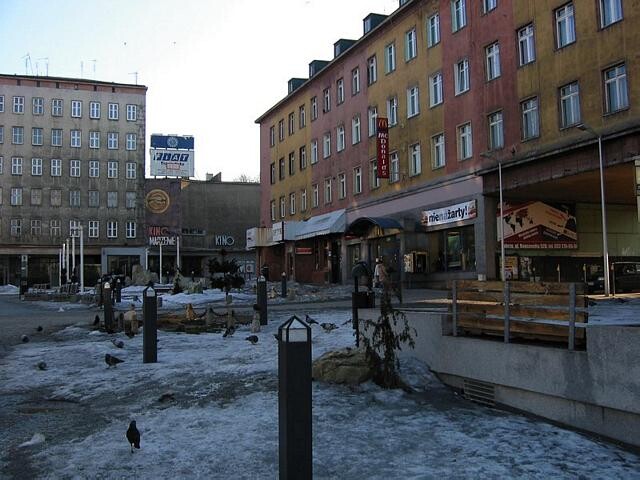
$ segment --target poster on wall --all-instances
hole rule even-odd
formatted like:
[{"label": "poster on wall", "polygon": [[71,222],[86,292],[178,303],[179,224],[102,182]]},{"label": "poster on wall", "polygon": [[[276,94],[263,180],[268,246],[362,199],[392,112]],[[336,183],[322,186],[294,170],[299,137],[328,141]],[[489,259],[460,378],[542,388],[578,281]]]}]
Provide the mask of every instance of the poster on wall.
[{"label": "poster on wall", "polygon": [[[575,212],[575,206],[566,204],[549,204],[539,201],[532,201],[523,203],[513,204],[505,203],[503,207],[503,219],[502,224],[504,232],[504,242],[505,248],[520,249],[578,249],[577,227]],[[500,229],[497,227],[497,237],[500,242]],[[496,218],[500,218],[499,206]]]}]

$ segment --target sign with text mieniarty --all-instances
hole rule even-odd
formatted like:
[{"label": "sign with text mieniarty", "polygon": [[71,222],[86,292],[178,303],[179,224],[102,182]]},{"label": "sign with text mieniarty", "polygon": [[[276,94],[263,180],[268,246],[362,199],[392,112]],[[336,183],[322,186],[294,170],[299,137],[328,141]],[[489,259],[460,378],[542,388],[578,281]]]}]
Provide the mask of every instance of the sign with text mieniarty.
[{"label": "sign with text mieniarty", "polygon": [[424,226],[428,227],[456,222],[475,218],[477,215],[476,200],[473,200],[433,210],[427,210],[422,212],[422,218],[421,222]]},{"label": "sign with text mieniarty", "polygon": [[150,173],[154,176],[183,177],[190,177],[194,176],[194,138],[191,136],[161,135],[153,134],[151,138],[150,161]]},{"label": "sign with text mieniarty", "polygon": [[147,226],[147,234],[149,241],[149,245],[154,246],[176,246],[176,237],[169,227],[163,226]]},{"label": "sign with text mieniarty", "polygon": [[377,178],[389,178],[389,142],[388,119],[384,117],[377,117]]}]

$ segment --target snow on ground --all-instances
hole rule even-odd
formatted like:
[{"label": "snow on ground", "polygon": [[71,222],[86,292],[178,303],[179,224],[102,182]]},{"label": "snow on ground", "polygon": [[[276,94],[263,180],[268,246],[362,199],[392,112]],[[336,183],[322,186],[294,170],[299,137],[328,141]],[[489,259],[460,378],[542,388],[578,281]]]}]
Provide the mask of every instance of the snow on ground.
[{"label": "snow on ground", "polygon": [[8,284],[0,286],[0,295],[15,295],[19,293],[19,288],[15,286]]},{"label": "snow on ground", "polygon": [[[264,327],[255,346],[244,340],[250,331],[242,326],[233,337],[224,338],[219,334],[195,335],[159,332],[158,364],[142,364],[142,334],[130,340],[122,335],[107,335],[80,325],[69,327],[52,336],[51,341],[19,345],[4,358],[0,376],[0,407],[8,408],[1,398],[22,399],[22,405],[66,404],[69,412],[63,425],[48,421],[39,431],[28,431],[8,444],[0,438],[1,462],[7,466],[16,450],[30,455],[37,478],[64,479],[104,478],[257,479],[278,477],[277,343],[273,335],[290,314],[271,311],[269,325]],[[499,478],[640,478],[640,457],[615,446],[536,420],[473,404],[453,394],[430,375],[425,365],[414,359],[403,360],[402,373],[418,392],[385,391],[370,383],[354,388],[313,382],[314,479]],[[309,311],[318,322],[335,322],[340,328],[329,333],[313,327],[313,357],[353,343],[348,312]],[[127,425],[134,418],[142,435],[142,449],[131,454],[125,436]],[[115,368],[107,368],[103,358],[106,352],[125,360]],[[45,435],[45,441],[18,448],[38,433]],[[123,339],[126,347],[117,350],[110,339]],[[41,371],[34,366],[41,360],[47,361],[47,370]],[[173,393],[173,400],[162,402],[158,399],[165,393]],[[81,418],[81,424],[72,423],[74,418]]]}]

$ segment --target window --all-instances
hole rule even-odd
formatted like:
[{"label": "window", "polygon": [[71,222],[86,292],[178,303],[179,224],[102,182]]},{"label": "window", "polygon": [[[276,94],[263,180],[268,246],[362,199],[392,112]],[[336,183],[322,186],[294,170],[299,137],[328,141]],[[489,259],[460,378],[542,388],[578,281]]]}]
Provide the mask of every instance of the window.
[{"label": "window", "polygon": [[71,130],[70,135],[70,146],[74,148],[81,148],[81,130]]},{"label": "window", "polygon": [[42,203],[42,189],[40,188],[32,188],[31,191],[31,205],[41,205]]},{"label": "window", "polygon": [[301,211],[304,212],[307,210],[307,193],[306,189],[302,189],[304,190],[301,190]]},{"label": "window", "polygon": [[3,144],[4,142],[4,126],[0,125],[0,144]]},{"label": "window", "polygon": [[22,220],[20,219],[11,219],[10,222],[10,226],[11,236],[19,237],[21,235],[22,231]]},{"label": "window", "polygon": [[129,179],[136,179],[137,177],[136,163],[134,162],[127,162],[126,165],[126,178]]},{"label": "window", "polygon": [[107,164],[107,177],[110,178],[117,178],[118,176],[118,163],[117,161],[109,160]]},{"label": "window", "polygon": [[487,13],[493,10],[497,7],[497,0],[482,0],[483,8],[483,13]]},{"label": "window", "polygon": [[5,109],[5,99],[4,95],[0,95],[0,113],[3,113]]},{"label": "window", "polygon": [[132,209],[136,207],[136,192],[134,191],[129,191],[125,192],[125,207],[128,209]]},{"label": "window", "polygon": [[100,147],[100,132],[96,131],[90,131],[89,134],[89,148],[92,149],[99,149]]},{"label": "window", "polygon": [[431,141],[432,153],[432,168],[435,169],[440,168],[445,166],[445,141],[444,134],[439,134],[432,137]]},{"label": "window", "polygon": [[285,160],[283,156],[282,158],[280,158],[278,163],[279,173],[279,180],[284,180],[286,175],[285,164]]},{"label": "window", "polygon": [[63,116],[63,100],[61,99],[52,99],[52,116],[54,116],[58,117]]},{"label": "window", "polygon": [[324,100],[323,107],[323,113],[328,113],[331,109],[331,95],[330,88],[327,88],[323,90],[323,102]]},{"label": "window", "polygon": [[289,211],[290,215],[295,215],[296,211],[296,198],[295,191],[294,193],[290,193],[289,198]]},{"label": "window", "polygon": [[417,56],[417,39],[416,32],[415,28],[413,28],[405,33],[405,61],[409,61]]},{"label": "window", "polygon": [[[4,172],[4,159],[1,155],[0,157],[0,174],[1,176]],[[0,202],[1,204],[1,199]]]},{"label": "window", "polygon": [[116,191],[108,191],[107,194],[107,208],[117,208],[118,204],[118,192]]},{"label": "window", "polygon": [[80,160],[70,160],[70,177],[80,177],[81,167]]},{"label": "window", "polygon": [[24,114],[24,112],[25,100],[23,96],[14,96],[13,99],[13,113],[16,114]]},{"label": "window", "polygon": [[43,162],[42,158],[32,158],[32,168],[31,172],[32,176],[42,176],[43,170]]},{"label": "window", "polygon": [[100,119],[101,113],[101,106],[100,102],[90,102],[90,118],[93,119]]},{"label": "window", "polygon": [[352,144],[354,145],[360,142],[361,140],[361,125],[360,116],[358,115],[352,118]]},{"label": "window", "polygon": [[118,234],[118,222],[116,221],[111,220],[107,222],[107,237],[110,238],[117,238]]},{"label": "window", "polygon": [[12,144],[15,144],[20,145],[24,143],[24,127],[20,126],[16,126],[12,127]]},{"label": "window", "polygon": [[361,167],[355,167],[353,170],[353,188],[354,194],[358,194],[362,193],[362,172]]},{"label": "window", "polygon": [[299,116],[298,114],[299,127],[297,128],[301,129],[305,127],[306,125],[306,116],[305,105],[301,105],[299,108]]},{"label": "window", "polygon": [[575,23],[573,3],[569,3],[555,11],[556,41],[557,48],[562,48],[570,44],[575,42],[576,38]]},{"label": "window", "polygon": [[313,184],[312,187],[312,208],[317,208],[319,205],[319,189],[318,184]]},{"label": "window", "polygon": [[486,58],[486,74],[487,82],[497,78],[501,75],[500,62],[500,54],[498,41],[492,44],[485,48]]},{"label": "window", "polygon": [[107,146],[108,149],[112,149],[118,150],[119,138],[118,132],[109,132],[108,131],[107,136],[108,141]]},{"label": "window", "polygon": [[285,130],[284,123],[284,119],[281,119],[278,123],[278,137],[280,142],[284,141],[285,137]]},{"label": "window", "polygon": [[419,91],[417,85],[407,89],[407,118],[410,118],[414,116],[419,114]]},{"label": "window", "polygon": [[469,63],[468,59],[463,59],[455,64],[454,68],[455,84],[455,94],[458,95],[465,92],[469,90],[470,81],[469,80]]},{"label": "window", "polygon": [[581,120],[579,94],[579,87],[577,81],[560,88],[560,103],[561,123],[561,127],[564,128],[575,125],[580,123]]},{"label": "window", "polygon": [[606,113],[612,113],[625,109],[629,106],[626,71],[625,63],[604,71]]},{"label": "window", "polygon": [[398,119],[398,101],[397,96],[393,96],[387,100],[387,111],[388,123],[390,127],[397,125]]},{"label": "window", "polygon": [[465,160],[471,158],[473,154],[472,151],[472,131],[470,122],[458,127],[458,158],[461,160]]},{"label": "window", "polygon": [[622,13],[622,0],[600,0],[600,7],[601,27],[604,28],[610,25],[619,21],[623,18]]},{"label": "window", "polygon": [[69,233],[70,237],[74,237],[77,238],[80,236],[79,232],[80,222],[77,220],[70,220],[69,223]]},{"label": "window", "polygon": [[519,61],[520,66],[522,66],[534,62],[536,58],[535,49],[534,32],[533,25],[530,24],[518,30],[518,39]]},{"label": "window", "polygon": [[50,232],[50,236],[53,237],[60,237],[61,235],[61,231],[60,220],[56,219],[53,219],[49,221]]},{"label": "window", "polygon": [[318,162],[318,148],[317,139],[315,139],[311,141],[311,163],[312,165]]},{"label": "window", "polygon": [[389,73],[393,72],[396,68],[395,43],[390,43],[385,48],[385,56],[384,54],[385,62],[385,73]]},{"label": "window", "polygon": [[271,147],[275,146],[275,126],[271,126],[270,129],[270,145]]},{"label": "window", "polygon": [[430,106],[433,107],[442,103],[443,101],[443,78],[441,72],[437,72],[429,78],[430,94]]},{"label": "window", "polygon": [[63,140],[63,138],[62,129],[51,129],[51,146],[58,146],[58,147],[62,146]]},{"label": "window", "polygon": [[367,82],[369,86],[377,81],[377,65],[376,56],[374,55],[367,60]]},{"label": "window", "polygon": [[276,220],[276,207],[275,200],[273,200],[270,202],[270,206],[271,220],[274,221]]},{"label": "window", "polygon": [[89,220],[88,225],[88,237],[91,238],[98,238],[99,234],[99,221],[95,220]]},{"label": "window", "polygon": [[281,196],[280,199],[280,216],[281,218],[285,218],[286,212],[286,200],[284,196]]},{"label": "window", "polygon": [[109,103],[108,106],[108,119],[111,120],[118,120],[119,118],[119,104],[115,103]]},{"label": "window", "polygon": [[137,105],[133,104],[128,104],[126,105],[127,117],[127,121],[137,121]]},{"label": "window", "polygon": [[494,150],[502,148],[504,146],[503,123],[503,115],[501,111],[493,113],[488,116],[489,132],[489,150]]},{"label": "window", "polygon": [[339,153],[345,149],[345,129],[344,125],[341,125],[337,127],[336,149]]},{"label": "window", "polygon": [[377,173],[377,161],[378,160],[374,159],[370,161],[370,185],[372,189],[379,188],[380,184],[380,180]]},{"label": "window", "polygon": [[82,101],[76,100],[72,100],[71,103],[71,117],[76,118],[81,118],[82,116]]},{"label": "window", "polygon": [[328,132],[324,134],[323,139],[323,158],[328,158],[331,154],[331,134],[332,133]]},{"label": "window", "polygon": [[50,173],[52,177],[62,176],[62,160],[60,159],[51,159],[51,164]]},{"label": "window", "polygon": [[35,115],[43,115],[44,113],[44,98],[40,97],[33,97],[32,100],[32,114]]},{"label": "window", "polygon": [[57,207],[61,206],[61,193],[62,193],[60,189],[51,189],[50,192],[50,203],[52,207]]},{"label": "window", "polygon": [[535,97],[524,101],[520,104],[521,108],[522,128],[522,139],[527,140],[538,137],[539,133],[538,99]]},{"label": "window", "polygon": [[99,161],[95,160],[91,160],[90,162],[89,160],[89,177],[92,178],[98,178],[99,176]]},{"label": "window", "polygon": [[290,152],[288,158],[288,164],[289,174],[290,176],[294,174],[295,172],[295,154],[294,152]]},{"label": "window", "polygon": [[137,134],[135,133],[127,133],[126,136],[126,150],[133,151],[137,150]]},{"label": "window", "polygon": [[352,95],[357,95],[360,91],[360,79],[359,68],[356,68],[352,70],[352,85],[351,89],[352,91]]},{"label": "window", "polygon": [[36,127],[32,127],[32,145],[36,146],[40,146],[43,145],[43,128]]},{"label": "window", "polygon": [[399,165],[399,158],[397,152],[392,152],[390,155],[390,171],[389,182],[394,183],[399,181],[399,172],[400,174]]},{"label": "window", "polygon": [[295,116],[294,112],[290,112],[288,116],[288,134],[292,136],[295,131]]},{"label": "window", "polygon": [[39,219],[32,219],[30,223],[31,225],[31,235],[34,236],[40,236],[41,234],[41,220]]},{"label": "window", "polygon": [[317,119],[318,118],[318,114],[317,97],[315,96],[311,98],[311,119],[312,121]]},{"label": "window", "polygon": [[10,193],[10,204],[13,206],[21,206],[23,202],[22,201],[22,197],[23,191],[22,187],[12,187]]},{"label": "window", "polygon": [[368,108],[368,136],[371,137],[377,134],[377,107],[373,106]]},{"label": "window", "polygon": [[440,29],[439,14],[437,13],[428,18],[427,23],[427,43],[428,47],[432,47],[440,42]]},{"label": "window", "polygon": [[455,32],[465,27],[467,22],[466,17],[466,0],[451,0],[452,32]]},{"label": "window", "polygon": [[134,221],[127,221],[126,224],[126,238],[136,238],[136,222]]},{"label": "window", "polygon": [[22,175],[23,171],[23,158],[21,157],[12,157],[12,167],[11,171],[12,175]]},{"label": "window", "polygon": [[341,78],[336,81],[337,98],[337,103],[338,105],[343,103],[345,99],[344,84],[344,80],[345,79]]},{"label": "window", "polygon": [[69,206],[72,207],[80,207],[81,205],[81,194],[80,190],[70,190],[69,193]]},{"label": "window", "polygon": [[299,150],[299,167],[301,171],[307,167],[306,149],[306,146],[302,146]]},{"label": "window", "polygon": [[337,175],[339,176],[338,177],[339,199],[343,199],[346,198],[347,192],[346,174],[345,173],[341,173]]},{"label": "window", "polygon": [[417,144],[410,145],[409,149],[410,175],[414,176],[415,175],[419,175],[421,172],[421,152],[420,143],[415,143]]},{"label": "window", "polygon": [[99,197],[99,191],[95,190],[92,190],[88,191],[88,206],[94,208],[95,208],[99,207],[100,203]]},{"label": "window", "polygon": [[327,177],[324,181],[324,198],[325,204],[331,203],[332,201],[332,179]]}]

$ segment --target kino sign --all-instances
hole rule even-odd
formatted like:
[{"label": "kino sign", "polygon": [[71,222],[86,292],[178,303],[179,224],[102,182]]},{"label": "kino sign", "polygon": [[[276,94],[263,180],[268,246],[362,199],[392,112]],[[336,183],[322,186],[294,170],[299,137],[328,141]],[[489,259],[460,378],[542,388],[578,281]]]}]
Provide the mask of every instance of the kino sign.
[{"label": "kino sign", "polygon": [[176,246],[176,238],[168,227],[154,226],[149,226],[148,231],[149,245],[154,246]]}]

